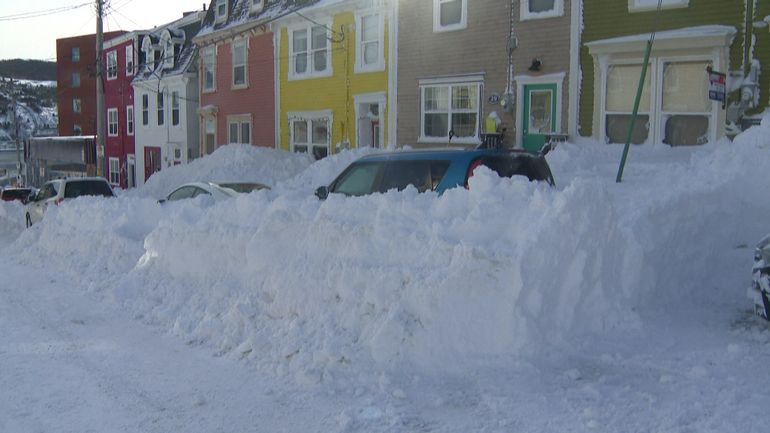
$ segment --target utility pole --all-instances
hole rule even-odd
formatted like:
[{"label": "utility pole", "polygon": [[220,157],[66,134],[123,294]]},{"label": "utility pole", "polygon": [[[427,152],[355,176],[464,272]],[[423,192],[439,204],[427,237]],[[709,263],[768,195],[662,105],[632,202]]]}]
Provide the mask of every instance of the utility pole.
[{"label": "utility pole", "polygon": [[106,113],[104,108],[105,102],[104,95],[102,62],[103,44],[103,0],[96,0],[97,15],[96,24],[96,94],[97,120],[97,140],[96,144],[97,158],[97,176],[103,176],[105,172],[104,167],[104,159],[106,140]]}]

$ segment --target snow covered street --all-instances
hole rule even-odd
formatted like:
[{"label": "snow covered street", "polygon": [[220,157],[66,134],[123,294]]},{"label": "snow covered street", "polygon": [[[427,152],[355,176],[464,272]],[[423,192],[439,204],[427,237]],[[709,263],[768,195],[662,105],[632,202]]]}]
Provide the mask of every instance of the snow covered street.
[{"label": "snow covered street", "polygon": [[[566,144],[548,156],[558,187],[500,178],[486,169],[473,176],[468,189],[451,190],[440,196],[411,189],[364,197],[316,199],[311,192],[369,149],[347,152],[313,163],[302,156],[232,145],[190,165],[161,172],[143,189],[126,192],[115,199],[81,198],[49,210],[42,222],[25,231],[20,205],[0,204],[0,290],[0,432],[443,432],[765,432],[770,418],[770,323],[753,316],[747,294],[755,243],[769,231],[770,120],[735,140],[696,148],[633,148],[624,184],[613,183],[621,149],[592,143]],[[202,199],[159,205],[156,199],[181,182],[228,175],[228,161],[253,158],[249,164],[231,167],[229,175],[270,184],[274,188],[216,203]]]}]

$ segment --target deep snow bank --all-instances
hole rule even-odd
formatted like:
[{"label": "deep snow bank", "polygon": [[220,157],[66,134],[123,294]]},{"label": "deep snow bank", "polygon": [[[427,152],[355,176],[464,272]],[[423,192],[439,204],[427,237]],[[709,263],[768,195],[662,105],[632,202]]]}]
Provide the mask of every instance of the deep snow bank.
[{"label": "deep snow bank", "polygon": [[[592,333],[644,326],[644,311],[684,307],[686,301],[722,305],[727,298],[745,302],[743,288],[724,287],[735,282],[734,263],[726,263],[724,251],[754,242],[766,231],[767,200],[761,197],[770,186],[767,139],[770,126],[767,122],[734,142],[693,149],[633,148],[623,184],[613,182],[621,149],[597,144],[565,145],[549,156],[559,186],[555,189],[517,179],[501,179],[485,169],[473,178],[469,190],[456,189],[439,196],[408,190],[358,198],[332,197],[321,203],[312,194],[312,188],[328,182],[351,160],[369,150],[347,152],[313,164],[293,179],[277,183],[275,188],[219,203],[197,200],[162,207],[150,199],[127,195],[115,200],[77,200],[60,207],[20,239],[23,260],[40,260],[76,272],[89,286],[120,303],[139,317],[168,329],[191,343],[208,344],[220,353],[245,358],[259,366],[314,382],[374,362],[383,367],[400,368],[412,364],[441,368],[470,368],[493,359],[521,356]],[[275,167],[264,154],[260,171]]]}]

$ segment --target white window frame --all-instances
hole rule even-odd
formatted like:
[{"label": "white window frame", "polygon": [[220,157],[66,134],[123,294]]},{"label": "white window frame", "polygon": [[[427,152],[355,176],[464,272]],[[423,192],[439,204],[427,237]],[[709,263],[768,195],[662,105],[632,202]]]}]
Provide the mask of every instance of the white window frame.
[{"label": "white window frame", "polygon": [[440,13],[442,4],[453,0],[433,0],[433,33],[446,32],[460,30],[467,28],[467,18],[468,14],[467,7],[467,0],[461,0],[461,19],[459,23],[445,26],[442,26],[440,21],[441,15]]},{"label": "white window frame", "polygon": [[132,188],[136,187],[136,159],[135,154],[127,154],[127,188]]},{"label": "white window frame", "polygon": [[[216,46],[210,46],[203,49],[202,62],[202,81],[201,85],[203,94],[204,93],[216,92],[217,58],[217,53]],[[207,87],[206,82],[206,73],[210,70],[212,78],[212,82],[211,87]],[[210,64],[206,61],[209,59],[211,60]]]},{"label": "white window frame", "polygon": [[163,126],[166,124],[165,119],[165,99],[164,91],[162,90],[156,94],[156,126]]},{"label": "white window frame", "polygon": [[[222,22],[226,20],[228,15],[228,0],[216,0],[214,7],[215,11],[216,22]],[[224,13],[220,12],[220,7],[224,7]]]},{"label": "white window frame", "polygon": [[[295,80],[315,78],[333,76],[332,57],[332,53],[331,49],[332,43],[329,30],[331,23],[330,19],[325,20],[315,20],[320,24],[306,24],[293,26],[288,29],[289,59],[288,72],[288,80]],[[326,69],[319,71],[315,71],[314,59],[313,52],[322,50],[313,50],[312,45],[312,29],[315,27],[323,27],[326,29],[327,41],[325,50],[326,52]],[[302,73],[295,72],[295,58],[296,54],[294,50],[294,32],[305,32],[307,39],[307,56],[308,56],[306,72]]]},{"label": "white window frame", "polygon": [[[601,102],[601,117],[600,121],[601,137],[601,142],[607,142],[607,135],[606,131],[607,123],[607,116],[615,114],[624,115],[629,113],[623,112],[607,111],[607,89],[609,68],[613,66],[639,66],[640,70],[643,66],[643,58],[634,58],[632,59],[621,59],[602,65],[602,75]],[[650,104],[649,111],[642,111],[640,107],[638,114],[648,115],[650,124],[648,136],[646,140],[643,144],[647,145],[655,143],[655,124],[657,115],[657,99],[658,83],[656,69],[656,58],[650,58],[648,76],[650,80]]]},{"label": "white window frame", "polygon": [[[181,124],[181,111],[180,92],[176,90],[171,92],[171,122],[172,126],[179,128]],[[176,111],[176,123],[174,123],[174,111]]]},{"label": "white window frame", "polygon": [[[287,113],[289,122],[289,135],[290,151],[295,152],[295,145],[307,146],[307,154],[313,155],[312,148],[318,146],[323,143],[317,144],[313,142],[312,135],[312,121],[326,119],[328,127],[327,134],[327,141],[326,145],[327,155],[332,155],[333,121],[333,114],[332,110],[319,110],[321,111],[303,112],[291,112]],[[296,143],[294,137],[294,124],[298,122],[305,122],[307,127],[308,139],[307,143]]]},{"label": "white window frame", "polygon": [[106,53],[107,65],[107,80],[112,80],[117,79],[118,73],[117,50],[111,50]]},{"label": "white window frame", "polygon": [[[213,138],[213,146],[212,153],[219,147],[217,142],[218,136],[218,117],[215,115],[205,115],[200,118],[202,123],[200,129],[202,134],[202,138],[200,152],[201,155],[208,155],[206,145],[207,136],[212,134]],[[213,126],[213,132],[211,133],[207,130],[209,123]]]},{"label": "white window frame", "polygon": [[152,44],[152,41],[149,35],[144,37],[142,44],[142,49],[145,53],[145,66],[151,71],[155,70],[154,48]]},{"label": "white window frame", "polygon": [[[482,96],[484,86],[483,77],[470,76],[465,78],[455,77],[444,79],[424,80],[420,80],[419,85],[419,98],[420,108],[419,113],[420,117],[419,124],[420,131],[418,141],[420,143],[436,143],[449,144],[449,131],[452,129],[451,120],[453,114],[452,105],[452,87],[463,86],[476,86],[478,99],[477,104],[477,114],[475,135],[470,137],[453,137],[450,143],[465,144],[479,144],[481,141],[480,137],[481,131],[480,125],[483,112],[483,100]],[[448,87],[448,103],[447,107],[448,123],[447,135],[442,137],[431,137],[425,136],[424,126],[425,126],[425,106],[424,101],[425,89],[435,87]],[[464,112],[471,113],[467,109],[454,112]]]},{"label": "white window frame", "polygon": [[132,76],[134,73],[134,48],[132,44],[125,47],[126,66],[125,70],[127,76]]},{"label": "white window frame", "polygon": [[[251,144],[251,136],[253,135],[251,115],[245,114],[247,115],[237,115],[227,116],[228,143]],[[249,124],[249,136],[245,141],[242,132],[242,124]],[[231,125],[237,125],[237,130],[236,137],[232,137]]]},{"label": "white window frame", "polygon": [[128,136],[133,136],[135,128],[134,117],[134,109],[133,105],[127,105],[126,108],[126,115],[127,125],[126,132]]},{"label": "white window frame", "polygon": [[108,108],[107,113],[108,136],[113,137],[117,137],[119,132],[118,109],[116,108]]},{"label": "white window frame", "polygon": [[[384,52],[384,15],[377,11],[366,11],[356,14],[356,55],[355,72],[358,73],[382,71],[385,69]],[[364,44],[376,41],[363,41],[363,19],[372,16],[376,16],[379,28],[376,42],[378,43],[378,56],[377,61],[373,64],[367,66],[364,62]]]},{"label": "white window frame", "polygon": [[120,162],[119,158],[110,157],[108,158],[109,166],[109,172],[110,184],[114,186],[120,186]]},{"label": "white window frame", "polygon": [[[520,14],[520,20],[522,21],[538,19],[542,19],[556,17],[560,17],[564,15],[564,0],[554,0],[554,7],[552,11],[538,12],[530,12],[530,0],[522,0],[520,4],[521,5]],[[628,0],[632,2],[636,0]]]},{"label": "white window frame", "polygon": [[[628,12],[644,12],[657,10],[658,0],[628,0]],[[663,0],[661,8],[664,9],[668,9],[685,8],[689,7],[689,0]]]},{"label": "white window frame", "polygon": [[[241,89],[248,88],[249,81],[248,78],[248,66],[249,46],[248,39],[240,39],[232,41],[231,45],[232,72],[231,83],[231,89]],[[235,71],[236,67],[243,67],[244,71],[244,82],[239,84],[235,84]],[[236,48],[242,46],[244,50],[243,64],[236,64],[235,57]]]},{"label": "white window frame", "polygon": [[364,114],[360,112],[360,105],[365,104],[378,104],[380,124],[379,138],[380,148],[385,147],[385,122],[387,117],[385,116],[386,102],[386,96],[385,92],[374,93],[354,95],[355,112],[356,120],[355,124],[356,130],[356,146],[360,148],[361,144],[360,118],[361,120]]},{"label": "white window frame", "polygon": [[82,102],[80,98],[73,98],[73,105],[72,105],[74,114],[75,113],[81,113],[82,111]]},{"label": "white window frame", "polygon": [[[149,93],[145,93],[141,95],[141,101],[142,123],[143,126],[149,126],[149,111],[150,113],[149,105],[150,107],[149,98]],[[146,100],[146,105],[145,103]]]}]

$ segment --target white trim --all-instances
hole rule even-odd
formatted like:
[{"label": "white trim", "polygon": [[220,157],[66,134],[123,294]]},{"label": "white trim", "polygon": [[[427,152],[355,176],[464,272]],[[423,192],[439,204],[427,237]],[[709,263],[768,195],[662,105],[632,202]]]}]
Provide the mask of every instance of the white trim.
[{"label": "white trim", "polygon": [[[183,108],[182,99],[182,94],[179,90],[175,90],[167,89],[169,91],[170,99],[169,115],[172,128],[181,128],[182,124],[182,112],[183,114],[182,106]],[[174,94],[176,94],[177,102],[178,120],[177,124],[174,124]]]},{"label": "white trim", "polygon": [[445,26],[440,25],[440,5],[443,3],[455,0],[433,0],[433,32],[435,33],[455,31],[465,29],[467,28],[468,15],[467,0],[456,0],[461,2],[461,17],[459,23]]},{"label": "white trim", "polygon": [[399,1],[396,1],[392,15],[388,16],[389,34],[389,46],[388,51],[389,67],[388,90],[389,94],[388,101],[388,147],[395,148],[398,144],[396,121],[397,117],[397,94],[398,72],[397,64],[398,58],[398,25]]},{"label": "white trim", "polygon": [[[107,108],[107,135],[111,137],[117,137],[119,133],[119,129],[118,110],[117,108]],[[110,117],[111,113],[114,113],[114,117],[115,133],[111,132],[110,128],[111,124]]]},{"label": "white trim", "polygon": [[[226,21],[228,16],[229,10],[229,0],[216,0],[214,3],[214,8],[215,22],[220,23]],[[225,10],[223,15],[219,13],[219,9],[220,3],[224,3]]]},{"label": "white trim", "polygon": [[582,78],[580,62],[580,50],[582,35],[582,6],[583,0],[572,0],[571,4],[570,47],[570,66],[568,78],[568,123],[567,132],[570,137],[575,138],[579,135],[579,95]]},{"label": "white trim", "polygon": [[[480,76],[468,76],[464,77],[458,77],[454,80],[448,81],[448,78],[427,79],[419,80],[419,130],[418,143],[435,144],[441,143],[444,144],[450,143],[465,144],[477,144],[481,143],[481,118],[483,114],[483,93],[484,82],[476,79]],[[475,135],[467,137],[452,137],[450,141],[448,133],[452,130],[451,123],[451,117],[453,113],[452,106],[452,93],[451,88],[455,86],[476,86],[477,91]],[[440,137],[429,137],[424,135],[425,131],[425,126],[424,97],[425,89],[431,87],[448,87],[447,98],[447,135]],[[465,110],[460,110],[459,112],[470,112]]]},{"label": "white trim", "polygon": [[[235,114],[226,116],[227,130],[228,144],[234,143],[247,144],[253,144],[251,139],[253,135],[252,120],[251,114]],[[245,123],[249,125],[249,134],[248,141],[243,140],[241,125]],[[237,125],[237,135],[234,142],[231,133],[231,125]]]},{"label": "white trim", "polygon": [[250,14],[252,14],[260,12],[264,9],[264,0],[259,0],[258,2],[258,6],[254,4],[254,0],[249,0],[250,2]]},{"label": "white trim", "polygon": [[[134,136],[136,129],[136,123],[134,113],[134,109],[133,105],[127,105],[126,108],[126,134],[129,136]],[[129,125],[131,125],[131,129],[129,131]],[[130,110],[130,116],[128,115]]]},{"label": "white trim", "polygon": [[[110,81],[117,79],[118,75],[118,71],[117,50],[111,50],[106,53],[106,72],[107,80]],[[114,62],[114,68],[111,70],[115,72],[111,74],[110,62],[111,58]]]},{"label": "white trim", "polygon": [[[131,76],[134,75],[134,71],[136,67],[134,48],[133,43],[125,46],[125,54],[126,62],[125,71],[127,76]],[[131,67],[129,70],[128,64],[130,58],[131,63]],[[130,55],[128,54],[130,49]]]},{"label": "white trim", "polygon": [[378,92],[354,95],[355,122],[355,127],[356,147],[361,147],[360,141],[359,120],[361,116],[359,108],[360,104],[378,104],[380,125],[380,131],[379,138],[380,148],[384,148],[386,146],[384,134],[385,129],[381,123],[384,119],[384,111],[386,107],[386,93],[384,92]]},{"label": "white trim", "polygon": [[[248,38],[239,38],[233,40],[230,45],[231,50],[231,90],[245,89],[249,87],[248,72],[249,40]],[[244,49],[243,67],[244,69],[244,83],[240,84],[235,84],[235,70],[236,66],[235,61],[235,52],[236,46],[240,46],[242,45]]]},{"label": "white trim", "polygon": [[[216,45],[210,45],[203,48],[201,57],[202,61],[202,72],[201,93],[211,93],[216,92],[217,88],[216,81],[217,83],[217,52]],[[206,87],[206,58],[208,54],[213,54],[213,61],[211,70],[212,74],[212,87]]]},{"label": "white trim", "polygon": [[[305,22],[300,25],[295,25],[287,27],[288,51],[288,81],[327,77],[333,76],[332,53],[332,42],[329,33],[329,29],[332,25],[331,18],[327,17],[326,19],[318,20],[318,24]],[[315,71],[315,65],[312,44],[312,29],[318,27],[325,27],[326,31],[326,68],[321,71]],[[294,32],[298,32],[303,30],[306,35],[306,50],[307,58],[306,71],[303,73],[295,73],[295,67],[294,36]]]},{"label": "white trim", "polygon": [[[127,188],[132,188],[137,186],[137,169],[136,158],[135,154],[127,154],[127,173],[126,177],[127,181]],[[133,183],[131,177],[131,166],[135,167],[134,168],[133,179]]]},{"label": "white trim", "polygon": [[[109,183],[113,186],[120,186],[120,159],[115,157],[108,157],[109,177]],[[117,182],[113,181],[113,174],[117,174]],[[117,164],[117,170],[113,170],[113,163]]]},{"label": "white trim", "polygon": [[523,90],[525,85],[546,84],[556,84],[556,118],[554,122],[556,132],[561,132],[562,118],[562,109],[563,81],[566,74],[562,72],[558,73],[538,76],[532,76],[520,75],[515,78],[516,88],[516,124],[521,126],[516,129],[515,143],[517,147],[522,147],[523,143],[523,114]]},{"label": "white trim", "polygon": [[[628,0],[628,10],[630,13],[639,12],[656,11],[658,6],[658,0]],[[666,9],[687,8],[689,5],[689,0],[662,0],[662,4],[661,9]]]},{"label": "white trim", "polygon": [[536,12],[529,12],[529,4],[531,0],[522,0],[520,4],[520,19],[521,21],[559,17],[564,16],[564,0],[554,0],[554,7],[552,11]]},{"label": "white trim", "polygon": [[295,152],[294,147],[295,147],[293,133],[293,122],[301,120],[309,121],[307,132],[308,136],[308,141],[306,145],[308,148],[308,153],[312,155],[311,148],[313,146],[312,139],[312,120],[327,119],[328,121],[328,130],[327,155],[333,154],[333,145],[332,141],[333,133],[333,111],[329,109],[325,110],[304,112],[288,112],[287,115],[289,139],[289,151]]},{"label": "white trim", "polygon": [[418,86],[430,85],[451,84],[476,83],[483,83],[485,78],[484,73],[478,73],[474,74],[469,74],[454,76],[445,76],[441,77],[418,79]]},{"label": "white trim", "polygon": [[[356,57],[354,72],[357,73],[377,72],[385,70],[384,47],[385,44],[384,31],[385,20],[383,12],[373,9],[362,11],[356,11],[355,16],[356,33],[355,42]],[[364,59],[362,41],[363,34],[362,30],[363,18],[376,15],[378,23],[378,38],[376,42],[378,43],[378,57],[376,62],[371,65],[364,65]]]},{"label": "white trim", "polygon": [[274,61],[274,114],[274,149],[281,150],[281,98],[281,92],[280,85],[281,81],[280,68],[281,63],[280,58],[281,49],[280,45],[281,35],[281,30],[273,32],[274,59],[278,59]]}]

